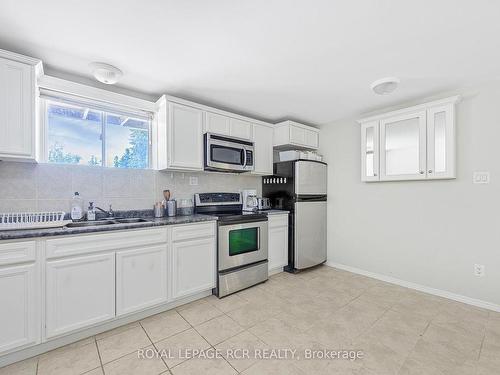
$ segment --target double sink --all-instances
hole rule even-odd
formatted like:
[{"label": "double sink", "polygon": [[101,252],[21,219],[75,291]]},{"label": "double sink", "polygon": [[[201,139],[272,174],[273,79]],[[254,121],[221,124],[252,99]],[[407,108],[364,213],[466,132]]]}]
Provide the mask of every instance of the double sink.
[{"label": "double sink", "polygon": [[70,228],[87,227],[92,226],[113,225],[118,224],[137,223],[150,222],[152,221],[147,219],[141,218],[108,218],[101,220],[94,221],[76,222],[69,223],[65,226]]}]

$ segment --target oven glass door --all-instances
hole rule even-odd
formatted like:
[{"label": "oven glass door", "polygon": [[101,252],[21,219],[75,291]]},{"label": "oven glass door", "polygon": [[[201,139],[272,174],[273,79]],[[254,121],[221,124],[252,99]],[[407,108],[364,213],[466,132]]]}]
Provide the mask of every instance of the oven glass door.
[{"label": "oven glass door", "polygon": [[246,265],[268,259],[268,221],[262,221],[238,224],[219,225],[218,252],[218,266],[219,270],[225,270]]},{"label": "oven glass door", "polygon": [[245,158],[243,149],[214,144],[210,144],[210,160],[213,162],[242,166],[244,165],[244,158]]},{"label": "oven glass door", "polygon": [[253,227],[255,228],[249,228],[230,230],[229,233],[229,256],[235,256],[241,254],[257,251],[259,250],[259,228]]}]

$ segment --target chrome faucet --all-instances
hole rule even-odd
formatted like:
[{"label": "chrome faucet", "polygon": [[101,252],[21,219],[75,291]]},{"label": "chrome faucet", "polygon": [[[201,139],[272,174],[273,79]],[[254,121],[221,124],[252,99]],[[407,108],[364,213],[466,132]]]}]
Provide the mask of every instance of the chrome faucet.
[{"label": "chrome faucet", "polygon": [[108,218],[110,218],[114,217],[114,211],[112,210],[112,206],[110,203],[109,207],[109,211],[107,211],[97,206],[95,206],[95,209],[97,209],[102,212],[106,214]]}]

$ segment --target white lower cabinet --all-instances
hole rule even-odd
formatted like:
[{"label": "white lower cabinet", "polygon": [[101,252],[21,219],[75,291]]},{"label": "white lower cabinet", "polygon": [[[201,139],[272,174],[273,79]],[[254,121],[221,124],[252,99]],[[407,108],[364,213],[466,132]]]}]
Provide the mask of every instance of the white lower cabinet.
[{"label": "white lower cabinet", "polygon": [[216,275],[216,241],[215,237],[205,238],[181,241],[172,243],[172,297],[175,299],[206,290],[210,289],[215,287]]},{"label": "white lower cabinet", "polygon": [[268,244],[268,267],[269,271],[274,271],[280,269],[288,264],[288,214],[269,215]]},{"label": "white lower cabinet", "polygon": [[73,258],[49,261],[46,264],[46,337],[50,338],[114,318],[115,314],[115,252],[103,254],[80,256]]},{"label": "white lower cabinet", "polygon": [[168,296],[168,278],[167,244],[160,244],[162,245],[116,252],[116,314],[121,315],[141,310],[145,308],[167,302]]},{"label": "white lower cabinet", "polygon": [[[112,321],[120,317],[164,305],[175,300],[211,290],[216,286],[216,221],[119,232],[88,234],[30,241],[10,242],[0,242],[0,355],[57,338]],[[36,249],[42,249],[39,256]]]},{"label": "white lower cabinet", "polygon": [[25,265],[17,265],[0,268],[0,352],[6,351],[16,348],[38,343],[40,339],[39,296],[38,290],[39,284],[37,277],[37,269],[35,264],[29,264]]}]

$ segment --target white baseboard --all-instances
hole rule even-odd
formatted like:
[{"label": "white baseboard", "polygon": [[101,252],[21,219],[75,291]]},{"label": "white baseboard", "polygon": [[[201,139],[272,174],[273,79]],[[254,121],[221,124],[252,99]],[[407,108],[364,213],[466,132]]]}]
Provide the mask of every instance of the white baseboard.
[{"label": "white baseboard", "polygon": [[337,263],[328,261],[324,264],[331,267],[362,275],[389,283],[412,289],[463,303],[482,308],[498,312],[500,312],[500,305],[477,299],[472,298],[465,296],[442,290],[433,288],[388,276]]}]

